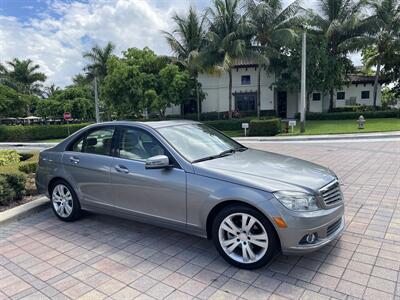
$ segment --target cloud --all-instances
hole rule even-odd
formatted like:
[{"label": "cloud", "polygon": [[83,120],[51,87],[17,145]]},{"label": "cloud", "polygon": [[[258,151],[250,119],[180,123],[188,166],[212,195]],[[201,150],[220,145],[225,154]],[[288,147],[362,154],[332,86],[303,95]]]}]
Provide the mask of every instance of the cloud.
[{"label": "cloud", "polygon": [[[74,1],[52,0],[38,0],[42,6],[38,14],[33,17],[23,19],[12,16],[0,15],[0,61],[4,62],[16,58],[30,58],[40,65],[42,70],[48,77],[46,84],[54,83],[60,86],[71,84],[71,78],[82,70],[86,62],[82,57],[82,53],[90,49],[95,44],[104,45],[111,40],[117,47],[115,52],[118,56],[123,51],[130,47],[142,48],[147,46],[159,54],[172,54],[160,30],[170,30],[172,25],[171,17],[174,12],[182,13],[191,5],[201,11],[210,4],[211,0],[96,0]],[[315,7],[316,0],[308,0],[306,7]],[[284,0],[285,6],[292,0]],[[351,57],[359,62],[357,55]]]},{"label": "cloud", "polygon": [[82,54],[96,43],[103,45],[110,41],[117,45],[116,55],[130,47],[142,48],[147,46],[160,54],[169,54],[169,49],[162,35],[160,30],[169,30],[170,18],[174,10],[187,9],[187,2],[177,1],[171,2],[167,7],[164,1],[163,7],[157,7],[156,2],[132,0],[116,0],[112,1],[92,0],[86,3],[80,2],[67,2],[56,0],[49,3],[48,8],[37,17],[23,21],[14,17],[0,16],[0,40],[5,42],[0,42],[0,60],[4,62],[15,57],[32,59],[41,66],[41,70],[48,75],[47,84],[54,83],[61,86],[70,84],[72,76],[81,71],[85,63]]}]

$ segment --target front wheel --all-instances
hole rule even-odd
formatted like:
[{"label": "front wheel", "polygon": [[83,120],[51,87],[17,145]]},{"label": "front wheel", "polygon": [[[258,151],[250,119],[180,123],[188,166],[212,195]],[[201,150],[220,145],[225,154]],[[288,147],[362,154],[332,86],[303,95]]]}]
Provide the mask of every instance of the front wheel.
[{"label": "front wheel", "polygon": [[227,262],[240,268],[249,269],[253,269],[261,267],[265,265],[272,259],[278,248],[277,236],[272,226],[264,215],[258,211],[249,207],[242,205],[233,205],[226,208],[219,212],[213,222],[213,241],[218,251]]}]

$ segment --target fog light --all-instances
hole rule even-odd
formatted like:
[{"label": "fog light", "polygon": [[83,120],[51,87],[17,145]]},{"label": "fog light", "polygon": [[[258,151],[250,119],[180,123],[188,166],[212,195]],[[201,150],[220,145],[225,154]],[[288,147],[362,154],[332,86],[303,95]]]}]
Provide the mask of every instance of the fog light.
[{"label": "fog light", "polygon": [[314,244],[316,241],[318,237],[318,235],[315,231],[314,233],[307,234],[300,240],[300,244]]},{"label": "fog light", "polygon": [[306,235],[306,242],[310,244],[314,243],[316,239],[316,234],[313,233],[311,234]]}]

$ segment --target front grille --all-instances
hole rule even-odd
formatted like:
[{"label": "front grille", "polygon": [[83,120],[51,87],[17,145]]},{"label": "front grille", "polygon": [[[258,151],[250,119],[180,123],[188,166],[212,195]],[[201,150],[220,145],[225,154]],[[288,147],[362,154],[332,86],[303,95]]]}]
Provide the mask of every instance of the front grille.
[{"label": "front grille", "polygon": [[332,234],[338,230],[341,224],[342,219],[340,219],[338,220],[329,226],[328,225],[327,232],[327,236],[331,235]]},{"label": "front grille", "polygon": [[337,180],[334,182],[329,184],[321,189],[320,192],[326,206],[330,206],[335,204],[338,202],[342,201],[342,192],[341,192],[339,183]]}]

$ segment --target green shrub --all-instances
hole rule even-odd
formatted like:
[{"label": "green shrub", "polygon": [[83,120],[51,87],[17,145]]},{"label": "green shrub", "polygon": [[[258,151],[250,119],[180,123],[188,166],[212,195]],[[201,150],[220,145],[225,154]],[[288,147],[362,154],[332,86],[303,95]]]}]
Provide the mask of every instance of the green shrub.
[{"label": "green shrub", "polygon": [[36,173],[37,167],[38,167],[38,163],[34,162],[29,163],[23,164],[18,167],[19,171],[23,172],[24,173],[29,174]]},{"label": "green shrub", "polygon": [[254,119],[250,121],[249,130],[249,135],[252,136],[274,136],[278,134],[280,132],[281,128],[281,121],[278,117],[273,119],[269,119],[259,120]]},{"label": "green shrub", "polygon": [[381,111],[382,109],[382,107],[378,106],[376,107],[364,105],[352,105],[354,106],[349,106],[339,107],[333,108],[332,111],[333,113],[340,112],[358,112],[375,111]]},{"label": "green shrub", "polygon": [[3,166],[8,165],[14,163],[18,163],[20,160],[20,156],[17,152],[16,150],[0,150],[0,166]]},{"label": "green shrub", "polygon": [[[370,118],[400,118],[400,114],[399,110],[389,110],[387,111],[377,111],[355,112],[330,112],[320,113],[310,112],[306,114],[306,120],[343,120],[352,119],[357,120],[361,114],[367,119]],[[300,115],[296,113],[296,118],[299,119]]]},{"label": "green shrub", "polygon": [[83,124],[57,125],[29,125],[25,126],[19,125],[14,126],[0,125],[0,142],[30,141],[50,139],[63,138],[68,137],[68,125],[70,133],[71,134],[80,129],[90,124],[88,123],[81,123]]},{"label": "green shrub", "polygon": [[[224,112],[205,112],[200,114],[200,117],[201,121],[210,121],[223,120],[227,120],[228,112],[226,111]],[[173,119],[171,120],[180,119],[184,119],[193,120],[197,121],[197,113],[192,113],[190,114],[185,114],[184,116],[178,115],[168,115],[167,114],[166,119]],[[256,112],[252,111],[243,111],[239,113],[240,115],[240,119],[245,118],[256,118]],[[261,110],[260,112],[260,116],[263,117],[271,117],[276,116],[276,114],[275,110]]]},{"label": "green shrub", "polygon": [[6,205],[13,201],[20,200],[23,196],[25,192],[26,176],[19,174],[0,174],[0,205]]}]

